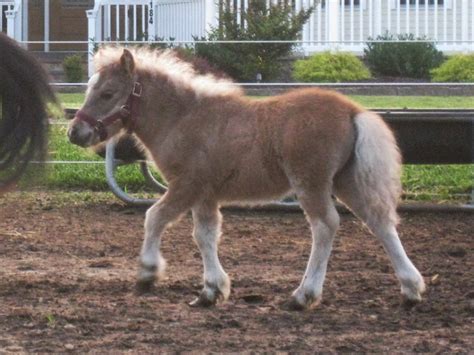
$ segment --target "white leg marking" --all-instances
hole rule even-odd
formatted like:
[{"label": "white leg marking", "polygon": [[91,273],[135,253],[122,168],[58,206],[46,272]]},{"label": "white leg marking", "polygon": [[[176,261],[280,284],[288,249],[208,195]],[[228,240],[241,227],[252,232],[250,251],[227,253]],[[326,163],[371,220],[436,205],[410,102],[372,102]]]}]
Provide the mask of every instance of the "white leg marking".
[{"label": "white leg marking", "polygon": [[218,240],[220,236],[221,215],[216,207],[211,209],[203,208],[193,210],[194,228],[194,238],[200,250],[203,262],[204,270],[204,287],[199,298],[192,305],[210,305],[215,303],[219,297],[227,299],[230,293],[230,281],[221,264],[218,257]]},{"label": "white leg marking", "polygon": [[162,219],[160,212],[161,205],[154,205],[146,212],[145,227],[145,237],[140,255],[140,264],[138,276],[138,280],[144,282],[153,281],[157,273],[159,277],[163,276],[166,263],[160,252],[161,236],[166,227],[167,227],[168,221]]},{"label": "white leg marking", "polygon": [[324,280],[335,234],[339,224],[339,216],[334,208],[324,220],[320,219],[314,219],[310,221],[311,225],[312,235],[313,240],[311,253],[305,274],[298,289],[294,291],[292,303],[297,308],[307,308],[315,305],[320,301],[322,294]]},{"label": "white leg marking", "polygon": [[372,230],[381,241],[390,259],[396,274],[401,284],[401,293],[408,299],[414,301],[421,301],[421,295],[425,290],[425,284],[423,278],[420,273],[408,257],[403,247],[396,230],[395,226],[391,225],[387,227],[380,226]]}]

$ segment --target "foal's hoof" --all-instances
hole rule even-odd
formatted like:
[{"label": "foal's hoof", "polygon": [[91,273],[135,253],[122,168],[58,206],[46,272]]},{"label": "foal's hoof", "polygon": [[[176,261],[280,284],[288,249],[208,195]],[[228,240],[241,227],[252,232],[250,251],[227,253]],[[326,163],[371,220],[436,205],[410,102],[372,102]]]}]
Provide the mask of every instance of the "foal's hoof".
[{"label": "foal's hoof", "polygon": [[204,288],[196,299],[188,304],[192,307],[198,307],[207,308],[215,305],[218,300],[225,300],[228,296],[228,291],[225,295],[216,285],[212,284],[206,282]]},{"label": "foal's hoof", "polygon": [[319,298],[312,295],[306,294],[302,296],[298,296],[297,292],[290,297],[289,301],[284,304],[284,308],[291,311],[302,311],[312,309],[319,305],[320,301],[320,296]]},{"label": "foal's hoof", "polygon": [[426,291],[426,287],[423,279],[420,275],[420,279],[410,282],[406,282],[402,284],[401,291],[403,298],[403,304],[412,306],[422,301],[422,294]]},{"label": "foal's hoof", "polygon": [[196,299],[189,303],[189,306],[199,308],[207,308],[211,307],[215,305],[217,300],[212,300],[207,297],[201,293]]},{"label": "foal's hoof", "polygon": [[286,303],[284,303],[282,308],[291,311],[302,311],[306,309],[306,305],[300,303],[296,298],[292,296]]},{"label": "foal's hoof", "polygon": [[412,309],[419,304],[420,304],[420,302],[419,300],[415,300],[409,299],[405,297],[402,297],[400,304],[400,306],[403,310],[407,310],[408,311]]},{"label": "foal's hoof", "polygon": [[146,294],[151,292],[154,288],[154,284],[155,278],[150,279],[138,280],[136,283],[136,291],[138,295]]},{"label": "foal's hoof", "polygon": [[409,310],[411,309],[420,303],[421,303],[422,299],[421,293],[417,292],[418,293],[402,294],[402,298],[401,305],[404,309]]}]

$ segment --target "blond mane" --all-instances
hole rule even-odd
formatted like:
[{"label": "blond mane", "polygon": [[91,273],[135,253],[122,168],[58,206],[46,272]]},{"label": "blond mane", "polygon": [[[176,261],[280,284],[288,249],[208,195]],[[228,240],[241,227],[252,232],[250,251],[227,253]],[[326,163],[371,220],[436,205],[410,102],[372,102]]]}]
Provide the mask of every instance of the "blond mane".
[{"label": "blond mane", "polygon": [[[230,80],[217,78],[212,73],[204,74],[199,74],[194,68],[192,64],[177,57],[176,53],[172,50],[154,50],[146,48],[128,48],[134,57],[137,70],[141,70],[153,73],[159,73],[166,76],[178,87],[189,87],[194,90],[198,97],[203,97],[229,95],[243,95],[242,89]],[[111,64],[118,63],[123,52],[123,47],[104,47],[98,51],[94,57],[94,63],[97,71]]]}]

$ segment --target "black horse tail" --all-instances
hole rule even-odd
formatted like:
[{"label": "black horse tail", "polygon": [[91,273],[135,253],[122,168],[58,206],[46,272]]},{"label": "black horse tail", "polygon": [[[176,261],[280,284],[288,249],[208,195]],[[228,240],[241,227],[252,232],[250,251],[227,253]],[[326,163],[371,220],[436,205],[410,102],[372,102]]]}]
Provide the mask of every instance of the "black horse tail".
[{"label": "black horse tail", "polygon": [[32,55],[20,47],[16,42],[0,32],[0,164],[0,192],[16,182],[25,170],[29,161],[34,160],[44,160],[46,154],[48,122],[46,108],[47,102],[58,103],[54,94],[49,85],[48,76],[41,66]]}]

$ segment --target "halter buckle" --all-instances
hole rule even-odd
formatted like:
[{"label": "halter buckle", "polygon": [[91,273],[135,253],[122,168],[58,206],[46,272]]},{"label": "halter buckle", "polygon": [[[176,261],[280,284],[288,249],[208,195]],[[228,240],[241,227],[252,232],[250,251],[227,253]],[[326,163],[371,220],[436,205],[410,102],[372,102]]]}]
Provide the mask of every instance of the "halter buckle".
[{"label": "halter buckle", "polygon": [[131,112],[128,106],[129,105],[124,105],[120,107],[120,113],[122,117],[129,117],[131,114]]},{"label": "halter buckle", "polygon": [[104,124],[101,120],[97,120],[94,126],[94,128],[98,133],[104,129],[105,129],[105,125]]},{"label": "halter buckle", "polygon": [[100,139],[101,142],[106,140],[107,138],[107,131],[106,131],[104,122],[100,120],[97,120],[93,128],[98,135],[99,135]]},{"label": "halter buckle", "polygon": [[141,97],[142,93],[142,85],[140,83],[136,82],[135,81],[132,92],[131,94],[136,97]]}]

